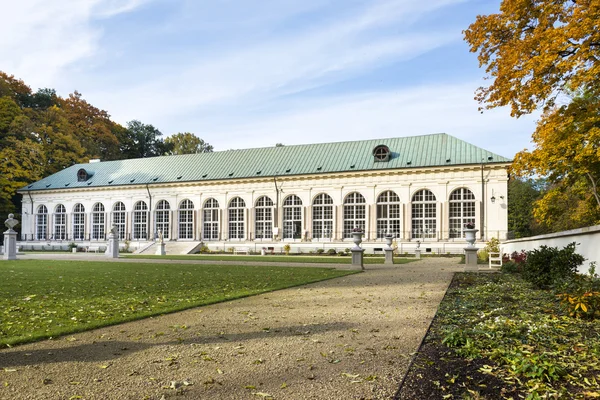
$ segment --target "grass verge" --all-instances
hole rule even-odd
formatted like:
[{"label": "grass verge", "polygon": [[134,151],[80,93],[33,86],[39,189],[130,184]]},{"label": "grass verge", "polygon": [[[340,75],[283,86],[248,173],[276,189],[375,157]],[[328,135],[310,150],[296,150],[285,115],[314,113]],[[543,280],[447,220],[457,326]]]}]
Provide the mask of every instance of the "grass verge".
[{"label": "grass verge", "polygon": [[[208,255],[204,254],[182,255],[167,255],[163,256],[157,255],[123,255],[127,258],[148,259],[188,260],[215,261],[243,261],[267,263],[304,263],[309,264],[316,263],[339,264],[351,264],[351,256],[329,256],[325,257],[313,256],[281,256],[273,255],[263,256],[220,254]],[[384,257],[364,257],[364,264],[383,264],[385,259]],[[414,261],[418,261],[415,259],[394,257],[394,264],[404,264]]]},{"label": "grass verge", "polygon": [[0,347],[38,340],[186,309],[352,274],[357,271],[344,271],[326,268],[289,268],[273,266],[254,266],[167,264],[60,261],[17,260],[0,262],[0,273],[3,278],[0,282]]},{"label": "grass verge", "polygon": [[551,291],[534,289],[518,275],[504,274],[457,274],[439,309],[431,328],[399,393],[398,399],[445,398],[488,399],[596,398],[600,392],[600,320],[590,321],[572,318],[567,314]]}]

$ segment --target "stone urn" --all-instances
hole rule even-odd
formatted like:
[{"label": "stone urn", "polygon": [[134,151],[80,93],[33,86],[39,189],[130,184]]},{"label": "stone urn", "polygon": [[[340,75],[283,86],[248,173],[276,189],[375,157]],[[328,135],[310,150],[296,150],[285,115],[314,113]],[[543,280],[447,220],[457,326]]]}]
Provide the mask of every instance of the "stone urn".
[{"label": "stone urn", "polygon": [[392,244],[394,237],[393,235],[389,234],[388,234],[383,238],[386,240],[386,244],[388,248],[392,248]]},{"label": "stone urn", "polygon": [[360,245],[362,241],[363,232],[361,231],[353,231],[352,234],[353,242],[355,243],[355,247],[360,249]]},{"label": "stone urn", "polygon": [[465,228],[463,231],[465,235],[465,239],[468,243],[468,247],[474,247],[474,244],[476,240],[476,234],[478,231],[478,229],[471,228]]}]

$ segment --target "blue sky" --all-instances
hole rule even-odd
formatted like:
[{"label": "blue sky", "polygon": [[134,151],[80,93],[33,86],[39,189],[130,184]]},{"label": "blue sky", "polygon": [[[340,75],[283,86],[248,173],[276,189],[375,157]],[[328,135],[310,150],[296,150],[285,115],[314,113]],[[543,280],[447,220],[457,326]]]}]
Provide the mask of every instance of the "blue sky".
[{"label": "blue sky", "polygon": [[473,91],[483,84],[484,73],[462,39],[462,33],[478,14],[497,12],[500,0],[209,0],[45,0],[23,0],[2,5],[5,15],[12,16],[0,25],[0,69],[24,80],[33,88],[51,87],[64,97],[77,89],[91,104],[108,111],[114,120],[123,124],[134,118],[156,127],[166,136],[179,132],[193,132],[215,146],[215,150],[270,146],[276,143],[295,144],[406,136],[445,132],[509,158],[530,144],[536,117],[511,118],[507,108],[478,113]]}]

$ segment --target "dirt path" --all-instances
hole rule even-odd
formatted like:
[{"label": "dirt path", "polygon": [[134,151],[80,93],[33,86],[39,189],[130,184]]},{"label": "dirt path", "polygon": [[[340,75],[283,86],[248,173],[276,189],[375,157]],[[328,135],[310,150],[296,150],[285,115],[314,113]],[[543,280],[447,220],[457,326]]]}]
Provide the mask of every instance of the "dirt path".
[{"label": "dirt path", "polygon": [[393,397],[455,271],[462,270],[457,259],[435,258],[397,266],[368,265],[365,273],[139,321],[0,351],[0,399],[260,399],[264,398],[287,399],[387,399]]}]

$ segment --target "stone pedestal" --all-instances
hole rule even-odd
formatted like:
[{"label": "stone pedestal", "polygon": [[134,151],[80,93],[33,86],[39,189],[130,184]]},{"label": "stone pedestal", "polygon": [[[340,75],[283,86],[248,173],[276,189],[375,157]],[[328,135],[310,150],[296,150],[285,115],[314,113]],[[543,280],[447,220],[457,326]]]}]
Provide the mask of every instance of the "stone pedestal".
[{"label": "stone pedestal", "polygon": [[110,235],[109,233],[107,248],[105,254],[108,258],[119,258],[119,242],[116,236],[112,232]]},{"label": "stone pedestal", "polygon": [[351,249],[352,255],[352,265],[353,269],[359,269],[364,270],[363,257],[364,253],[364,249],[356,247],[355,247]]},{"label": "stone pedestal", "polygon": [[17,260],[17,248],[16,244],[17,240],[17,232],[11,229],[7,230],[9,231],[4,232],[4,244],[3,259],[8,260]]},{"label": "stone pedestal", "polygon": [[392,265],[393,263],[393,249],[391,248],[386,248],[384,249],[385,253],[385,260],[384,264],[388,265]]},{"label": "stone pedestal", "polygon": [[421,251],[420,249],[416,249],[415,252],[415,257],[416,259],[420,259],[421,257]]},{"label": "stone pedestal", "polygon": [[8,218],[5,222],[5,226],[9,229],[4,232],[4,242],[3,259],[8,260],[17,260],[17,232],[13,228],[18,225],[18,221],[14,218],[14,214],[9,214]]},{"label": "stone pedestal", "polygon": [[478,270],[477,257],[477,253],[478,249],[475,247],[468,247],[464,249],[465,253],[465,271],[468,272],[477,272]]},{"label": "stone pedestal", "polygon": [[158,242],[158,246],[155,253],[157,255],[166,255],[165,243],[163,242],[159,243]]}]

